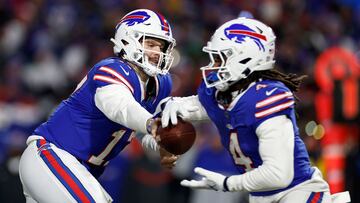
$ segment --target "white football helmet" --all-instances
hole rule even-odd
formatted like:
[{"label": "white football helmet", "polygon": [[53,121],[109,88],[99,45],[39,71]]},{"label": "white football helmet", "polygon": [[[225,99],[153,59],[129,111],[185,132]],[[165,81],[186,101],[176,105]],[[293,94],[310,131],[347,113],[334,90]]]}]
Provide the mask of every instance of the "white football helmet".
[{"label": "white football helmet", "polygon": [[[141,67],[144,71],[144,72],[150,76],[154,76],[158,74],[166,74],[170,68],[174,57],[171,54],[172,50],[175,45],[175,39],[173,38],[171,28],[167,20],[160,14],[147,9],[139,9],[128,13],[119,22],[116,27],[115,37],[110,39],[114,44],[114,53],[119,54],[125,59]],[[144,43],[145,39],[149,37],[164,40],[165,42],[165,47],[163,52],[158,52],[149,50],[145,50],[148,52],[155,52],[159,54],[158,64],[154,65],[149,62],[148,58],[145,54]]]},{"label": "white football helmet", "polygon": [[[248,77],[252,72],[257,71],[272,69],[275,62],[274,60],[275,46],[275,35],[270,27],[256,20],[242,17],[227,22],[217,29],[208,43],[203,49],[203,51],[208,53],[210,58],[210,64],[201,68],[203,77],[207,87],[215,87],[222,91],[226,90],[229,86],[237,81]],[[218,67],[217,64],[221,64]]]}]

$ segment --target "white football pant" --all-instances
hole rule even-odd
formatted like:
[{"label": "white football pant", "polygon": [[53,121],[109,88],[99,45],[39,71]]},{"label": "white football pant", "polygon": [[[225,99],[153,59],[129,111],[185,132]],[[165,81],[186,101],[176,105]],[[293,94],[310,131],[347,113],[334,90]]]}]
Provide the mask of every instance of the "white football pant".
[{"label": "white football pant", "polygon": [[92,175],[76,158],[67,152],[46,141],[46,140],[39,136],[30,136],[27,141],[28,146],[21,157],[19,169],[19,173],[27,203],[40,202],[38,203],[90,202],[103,203],[108,202],[112,202],[111,198],[96,179]]},{"label": "white football pant", "polygon": [[273,195],[267,196],[255,196],[249,195],[249,203],[309,203],[331,203],[331,196],[329,191],[329,187],[326,181],[322,177],[321,173],[315,166],[315,170],[313,174],[311,179],[297,185],[289,189]]}]

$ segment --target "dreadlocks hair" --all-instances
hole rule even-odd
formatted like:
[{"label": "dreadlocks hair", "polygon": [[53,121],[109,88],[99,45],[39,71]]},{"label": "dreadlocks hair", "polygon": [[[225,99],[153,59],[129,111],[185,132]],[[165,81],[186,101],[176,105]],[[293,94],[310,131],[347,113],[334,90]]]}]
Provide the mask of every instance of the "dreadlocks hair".
[{"label": "dreadlocks hair", "polygon": [[307,76],[308,75],[303,75],[299,76],[296,74],[291,73],[287,74],[286,74],[274,69],[272,69],[270,70],[263,71],[257,72],[253,72],[255,73],[254,76],[258,78],[268,79],[273,80],[277,80],[285,84],[292,92],[296,92],[299,91],[300,86],[303,81]]},{"label": "dreadlocks hair", "polygon": [[250,83],[260,81],[260,79],[264,79],[275,80],[279,81],[283,83],[293,92],[295,92],[299,91],[300,86],[303,81],[307,76],[308,75],[304,75],[298,76],[297,74],[289,73],[291,74],[286,74],[274,69],[269,69],[271,70],[260,71],[256,71],[250,74],[247,78],[240,80],[229,88],[229,91],[239,90],[243,90],[247,88]]},{"label": "dreadlocks hair", "polygon": [[[230,86],[226,91],[218,93],[217,98],[218,102],[222,104],[223,105],[228,105],[232,102],[232,97],[231,93],[235,91],[240,91],[240,92],[248,88],[248,87],[252,82],[256,82],[261,80],[259,79],[266,79],[279,81],[283,83],[293,92],[297,92],[299,89],[302,82],[307,76],[308,75],[304,75],[298,76],[295,74],[289,73],[291,74],[286,74],[274,69],[269,69],[271,70],[260,71],[256,71],[250,74],[247,78],[243,79],[240,80]],[[300,100],[294,95],[296,101]]]}]

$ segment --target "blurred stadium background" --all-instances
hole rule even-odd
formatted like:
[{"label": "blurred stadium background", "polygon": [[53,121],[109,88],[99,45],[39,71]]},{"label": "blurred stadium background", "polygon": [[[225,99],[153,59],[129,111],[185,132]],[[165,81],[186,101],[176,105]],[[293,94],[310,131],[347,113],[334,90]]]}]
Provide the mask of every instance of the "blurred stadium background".
[{"label": "blurred stadium background", "polygon": [[[24,149],[26,139],[37,125],[44,121],[56,105],[70,94],[84,75],[98,60],[112,55],[112,44],[109,39],[113,36],[115,26],[122,16],[133,9],[146,8],[162,13],[170,21],[177,44],[175,53],[176,60],[171,71],[174,81],[173,96],[188,96],[196,93],[196,88],[201,80],[199,67],[208,63],[207,55],[200,51],[217,27],[224,22],[239,16],[252,16],[272,26],[277,36],[276,60],[278,69],[299,74],[305,74],[309,76],[298,95],[300,101],[297,106],[299,117],[299,126],[313,163],[321,169],[331,186],[332,193],[348,189],[351,193],[353,202],[360,202],[359,108],[360,96],[359,72],[360,44],[360,0],[354,0],[221,0],[81,0],[77,1],[65,0],[0,0],[0,202],[25,202],[18,176],[18,165],[19,157]],[[171,202],[175,203],[186,202],[192,203],[203,202],[247,202],[245,193],[223,193],[188,190],[179,186],[179,180],[193,176],[192,171],[193,166],[201,166],[228,174],[235,173],[230,158],[220,145],[214,127],[208,124],[198,124],[197,128],[198,134],[195,146],[183,156],[174,170],[169,171],[159,168],[157,154],[143,151],[137,142],[133,143],[112,162],[100,180],[116,202]]]}]

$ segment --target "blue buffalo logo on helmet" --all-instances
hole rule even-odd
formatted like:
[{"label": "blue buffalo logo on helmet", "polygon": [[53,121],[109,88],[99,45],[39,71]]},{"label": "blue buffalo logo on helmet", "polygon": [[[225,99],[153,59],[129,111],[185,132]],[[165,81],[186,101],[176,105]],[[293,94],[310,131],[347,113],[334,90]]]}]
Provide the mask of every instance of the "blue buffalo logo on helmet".
[{"label": "blue buffalo logo on helmet", "polygon": [[144,11],[139,11],[131,13],[128,15],[124,16],[118,24],[117,23],[116,30],[121,24],[126,23],[126,25],[131,26],[132,26],[136,24],[142,23],[149,19],[151,17]]},{"label": "blue buffalo logo on helmet", "polygon": [[248,37],[254,41],[259,48],[259,50],[265,51],[265,50],[264,46],[260,40],[262,40],[267,41],[266,36],[255,32],[255,31],[248,27],[244,25],[240,24],[233,24],[224,30],[224,33],[227,38],[231,40],[234,39],[236,43],[240,43],[245,42],[245,38]]}]

